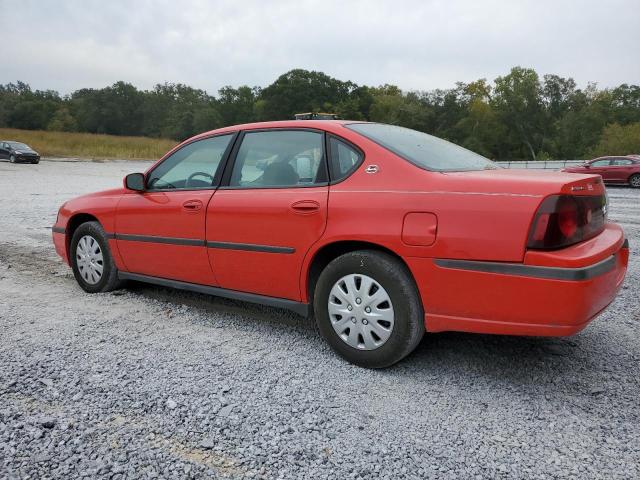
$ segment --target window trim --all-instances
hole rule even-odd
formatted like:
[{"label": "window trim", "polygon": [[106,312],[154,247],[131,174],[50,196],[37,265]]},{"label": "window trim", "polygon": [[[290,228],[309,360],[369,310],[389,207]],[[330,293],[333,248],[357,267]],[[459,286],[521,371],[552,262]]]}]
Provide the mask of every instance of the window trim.
[{"label": "window trim", "polygon": [[[194,138],[182,144],[177,148],[167,153],[164,158],[152,167],[152,169],[145,173],[145,189],[143,193],[168,192],[200,191],[215,190],[219,188],[224,169],[238,137],[240,131],[228,131],[214,134],[203,137]],[[176,153],[190,145],[197,142],[227,135],[231,136],[230,140],[221,158],[213,178],[212,185],[209,187],[193,188],[189,187],[181,188],[165,188],[157,189],[148,187],[148,180],[152,173]]]},{"label": "window trim", "polygon": [[[328,161],[329,175],[329,185],[335,185],[344,181],[353,175],[362,165],[365,161],[366,157],[364,150],[352,142],[336,134],[327,132],[326,135],[326,145]],[[349,171],[340,178],[334,173],[334,166],[332,161],[331,138],[333,138],[343,143],[357,151],[361,157],[360,161],[355,164]]]},{"label": "window trim", "polygon": [[[218,188],[221,190],[263,190],[268,189],[272,190],[279,189],[312,188],[327,186],[329,185],[329,172],[326,140],[327,132],[320,129],[304,127],[271,127],[269,128],[262,128],[241,130],[238,134],[227,162]],[[326,181],[309,185],[265,186],[253,187],[249,187],[241,185],[235,186],[230,185],[231,176],[237,159],[237,155],[243,140],[247,133],[273,132],[275,131],[281,132],[284,131],[307,131],[322,134],[322,142],[321,142],[323,150],[322,164],[324,165]]]}]

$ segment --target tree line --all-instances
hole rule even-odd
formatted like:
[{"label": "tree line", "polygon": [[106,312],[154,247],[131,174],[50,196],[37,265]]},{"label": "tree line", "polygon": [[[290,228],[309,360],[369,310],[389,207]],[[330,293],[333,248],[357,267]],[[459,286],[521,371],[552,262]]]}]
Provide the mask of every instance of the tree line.
[{"label": "tree line", "polygon": [[295,113],[316,111],[337,113],[341,118],[389,123],[420,130],[454,142],[488,157],[499,160],[560,158],[565,159],[589,158],[596,155],[640,153],[640,86],[624,84],[614,88],[600,89],[593,83],[579,89],[573,79],[552,75],[539,76],[533,69],[514,67],[509,73],[490,82],[484,79],[468,83],[457,82],[454,88],[425,91],[404,91],[394,85],[371,87],[333,78],[321,72],[294,69],[282,75],[267,87],[225,86],[214,96],[183,84],[165,83],[144,91],[122,81],[101,89],[81,89],[64,96],[53,90],[32,90],[28,84],[21,82],[0,85],[0,127],[36,130],[68,131],[167,138],[180,141],[200,132],[228,125],[257,121],[291,119]]}]

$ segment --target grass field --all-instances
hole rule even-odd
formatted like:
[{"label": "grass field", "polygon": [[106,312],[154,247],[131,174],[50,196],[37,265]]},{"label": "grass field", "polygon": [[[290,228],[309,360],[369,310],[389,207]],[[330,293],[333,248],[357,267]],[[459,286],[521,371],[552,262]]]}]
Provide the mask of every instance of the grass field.
[{"label": "grass field", "polygon": [[41,156],[62,157],[76,157],[106,159],[110,158],[117,159],[158,159],[171,148],[176,145],[176,141],[164,139],[156,139],[144,137],[133,137],[77,133],[21,130],[0,128],[0,140],[12,140],[25,143],[40,153]]}]

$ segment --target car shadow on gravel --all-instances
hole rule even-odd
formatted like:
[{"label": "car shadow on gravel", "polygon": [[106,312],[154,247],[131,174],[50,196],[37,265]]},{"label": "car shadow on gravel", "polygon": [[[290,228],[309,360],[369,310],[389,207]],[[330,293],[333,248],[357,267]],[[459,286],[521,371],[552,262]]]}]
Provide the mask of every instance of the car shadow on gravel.
[{"label": "car shadow on gravel", "polygon": [[295,327],[304,331],[315,332],[313,322],[308,321],[302,317],[286,310],[257,304],[208,295],[138,282],[128,281],[126,285],[126,290],[137,295],[141,295],[146,298],[165,302],[176,307],[184,305],[195,311],[196,316],[212,317],[226,314],[233,315],[240,315],[243,321],[250,322],[254,321],[276,327],[288,328]]},{"label": "car shadow on gravel", "polygon": [[[584,333],[577,337],[563,338],[487,335],[453,332],[427,334],[414,352],[396,366],[386,370],[390,375],[423,375],[425,370],[468,372],[521,383],[525,380],[559,374],[571,379],[579,370],[588,369],[599,370],[599,359],[604,355],[603,350],[607,350],[607,355],[616,350],[616,345],[609,345],[606,337],[595,342],[582,340],[590,333]],[[313,321],[294,314],[286,310],[239,301],[134,282],[127,283],[127,291],[146,298],[164,302],[173,307],[188,306],[195,314],[194,321],[210,325],[222,316],[232,315],[239,317],[233,326],[241,328],[243,323],[253,330],[257,324],[262,327],[277,329],[279,335],[302,335],[310,339],[318,334]],[[316,355],[335,355],[328,349],[323,349]]]}]

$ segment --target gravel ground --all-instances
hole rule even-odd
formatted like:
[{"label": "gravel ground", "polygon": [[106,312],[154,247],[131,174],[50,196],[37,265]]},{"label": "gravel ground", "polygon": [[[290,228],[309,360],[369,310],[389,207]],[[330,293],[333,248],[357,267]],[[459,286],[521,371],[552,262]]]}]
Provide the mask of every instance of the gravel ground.
[{"label": "gravel ground", "polygon": [[[68,267],[57,258],[49,235],[59,204],[77,194],[119,185],[125,173],[142,170],[147,164],[140,162],[43,162],[39,166],[0,164],[0,478],[338,478],[604,478],[640,478],[640,308],[640,262],[634,252],[624,289],[609,309],[579,336],[561,339],[505,337],[450,333],[427,336],[414,354],[390,370],[370,371],[354,367],[334,355],[305,320],[285,311],[138,284],[116,293],[88,295],[77,286]],[[611,217],[624,226],[633,249],[640,245],[640,190],[610,187]]]}]

